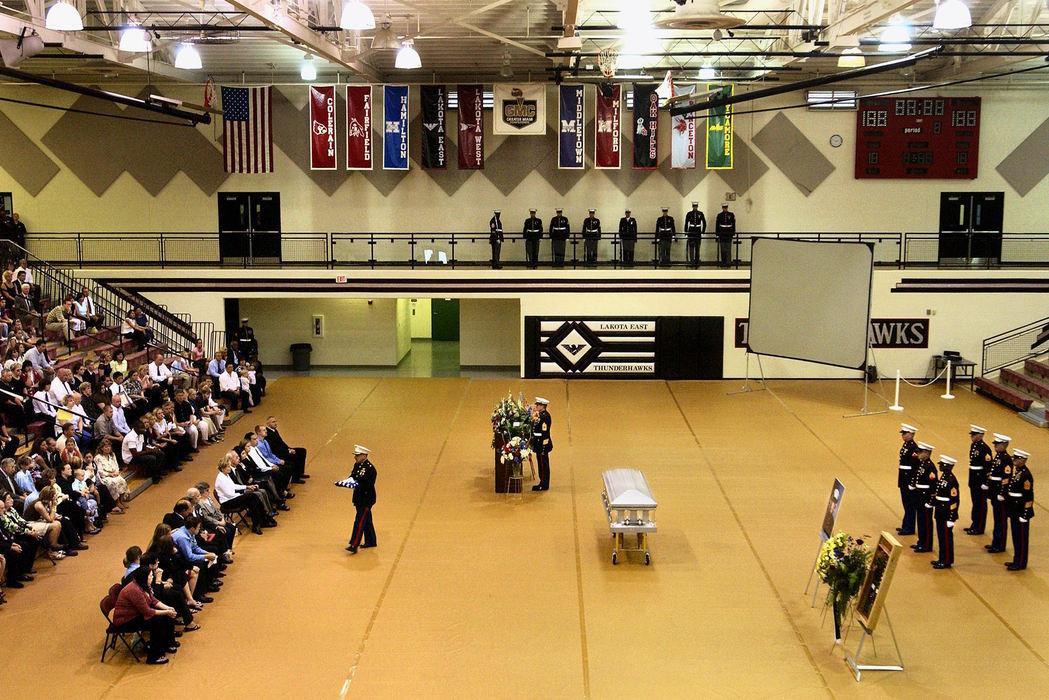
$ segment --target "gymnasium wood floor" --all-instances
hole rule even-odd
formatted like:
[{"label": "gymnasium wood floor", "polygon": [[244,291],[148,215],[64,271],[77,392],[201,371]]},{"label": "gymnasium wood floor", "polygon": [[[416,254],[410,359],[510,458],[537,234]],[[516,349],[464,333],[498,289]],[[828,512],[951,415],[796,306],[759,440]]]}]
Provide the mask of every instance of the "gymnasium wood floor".
[{"label": "gymnasium wood floor", "polygon": [[[1042,696],[1049,682],[1049,642],[1045,507],[1037,506],[1030,569],[1014,575],[1003,568],[1006,555],[985,554],[987,538],[957,537],[957,563],[952,571],[934,572],[927,556],[904,552],[887,602],[907,667],[905,673],[869,672],[856,683],[832,643],[832,624],[802,593],[818,544],[817,531],[833,478],[847,484],[838,526],[858,536],[896,527],[902,513],[895,484],[898,420],[912,422],[937,450],[965,460],[970,420],[1013,436],[1015,445],[1031,450],[1034,476],[1042,480],[1049,448],[1044,432],[961,387],[954,402],[938,399],[943,387],[903,391],[904,412],[845,419],[862,405],[862,384],[831,381],[773,381],[769,391],[730,396],[741,382],[632,382],[290,377],[273,383],[266,404],[250,419],[276,413],[287,436],[310,449],[309,480],[275,530],[241,539],[224,589],[197,619],[204,629],[184,636],[184,646],[167,667],[136,665],[125,652],[98,663],[104,630],[97,602],[120,573],[122,552],[131,544],[145,545],[153,525],[186,487],[201,477],[211,481],[220,447],[210,447],[182,474],[146,492],[75,560],[38,565],[39,577],[0,611],[0,684],[6,697],[98,698],[212,696],[234,698],[521,697],[568,698],[740,696],[933,697]],[[552,490],[512,502],[492,492],[489,413],[507,389],[550,398],[554,441]],[[611,543],[600,498],[602,470],[621,466],[643,468],[658,502],[659,533],[651,537],[652,566],[610,561]],[[343,550],[352,520],[351,493],[331,484],[346,475],[354,442],[370,446],[379,475],[375,519],[380,547],[351,556]],[[882,660],[893,656],[884,624],[875,636]]]}]

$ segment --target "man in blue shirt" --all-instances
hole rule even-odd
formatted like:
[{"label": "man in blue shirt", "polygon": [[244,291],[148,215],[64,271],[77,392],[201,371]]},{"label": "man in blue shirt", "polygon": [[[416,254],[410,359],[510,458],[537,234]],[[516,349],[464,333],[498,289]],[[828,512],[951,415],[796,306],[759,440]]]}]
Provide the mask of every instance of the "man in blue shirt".
[{"label": "man in blue shirt", "polygon": [[215,357],[208,363],[207,370],[207,375],[212,378],[216,387],[217,387],[219,378],[224,371],[226,364],[223,351],[221,350],[215,352]]},{"label": "man in blue shirt", "polygon": [[218,579],[224,566],[218,563],[216,554],[204,551],[197,543],[196,538],[200,530],[200,519],[195,515],[191,515],[185,518],[185,525],[171,531],[172,539],[181,557],[188,565],[198,567],[200,573],[194,594],[194,598],[201,602],[211,602],[211,598],[205,594],[217,591],[223,584]]}]

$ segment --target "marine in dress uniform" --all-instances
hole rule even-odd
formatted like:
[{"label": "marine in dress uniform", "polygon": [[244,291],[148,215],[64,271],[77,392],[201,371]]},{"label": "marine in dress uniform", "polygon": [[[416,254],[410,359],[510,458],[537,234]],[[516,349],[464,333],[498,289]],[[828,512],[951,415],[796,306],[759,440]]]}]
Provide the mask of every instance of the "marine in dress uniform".
[{"label": "marine in dress uniform", "polygon": [[897,533],[904,536],[913,535],[915,531],[915,519],[916,513],[912,493],[914,489],[910,488],[912,472],[919,462],[917,454],[918,450],[917,444],[913,439],[917,429],[909,424],[903,423],[900,430],[902,444],[899,452],[897,484],[901,494],[901,500],[904,510],[903,520],[900,527],[896,529]]},{"label": "marine in dress uniform", "polygon": [[940,455],[939,463],[941,475],[937,483],[933,501],[939,556],[937,560],[931,563],[935,569],[945,569],[953,566],[954,554],[953,528],[958,516],[960,499],[959,494],[959,484],[952,471],[957,461],[945,455]]},{"label": "marine in dress uniform", "polygon": [[990,502],[993,516],[993,534],[991,544],[984,546],[991,553],[999,553],[1004,552],[1007,535],[1008,523],[1005,507],[1005,501],[1009,482],[1012,475],[1012,459],[1007,451],[1008,445],[1011,440],[1009,436],[993,433],[993,442],[995,453],[985,484],[985,491]]},{"label": "marine in dress uniform", "polygon": [[919,441],[918,446],[919,464],[911,473],[912,496],[916,510],[916,520],[918,540],[911,548],[920,553],[932,551],[933,507],[933,497],[938,477],[936,466],[930,458],[933,446]]},{"label": "marine in dress uniform", "polygon": [[987,500],[986,491],[982,488],[992,461],[992,449],[984,442],[985,429],[979,426],[971,425],[970,430],[969,470],[968,483],[972,504],[972,524],[964,531],[970,535],[984,535],[987,513]]},{"label": "marine in dress uniform", "polygon": [[248,317],[240,318],[241,322],[241,326],[236,330],[234,339],[238,341],[238,345],[243,355],[248,358],[257,358],[258,354],[258,347],[253,328],[248,325],[250,319]]},{"label": "marine in dress uniform", "polygon": [[670,262],[670,252],[673,239],[676,232],[676,228],[674,218],[668,214],[668,207],[663,207],[661,216],[657,218],[655,229],[655,235],[657,247],[657,258],[659,266],[667,266]]},{"label": "marine in dress uniform", "polygon": [[1006,568],[1013,572],[1027,568],[1029,545],[1029,520],[1034,516],[1033,477],[1027,466],[1028,452],[1015,448],[1013,456],[1013,474],[1007,490],[1007,505],[1011,522],[1014,557],[1012,561],[1005,564]]},{"label": "marine in dress uniform", "polygon": [[351,554],[355,554],[359,548],[369,548],[377,546],[376,535],[373,524],[372,509],[376,501],[375,483],[377,476],[376,470],[369,460],[370,450],[360,445],[354,445],[354,459],[355,463],[350,478],[357,484],[354,488],[353,501],[356,511],[353,529],[349,544],[346,548]]},{"label": "marine in dress uniform", "polygon": [[703,212],[698,209],[698,202],[692,202],[692,210],[686,214],[684,228],[687,238],[687,256],[689,265],[694,268],[699,267],[700,257],[700,249],[701,237],[706,229],[706,221]]},{"label": "marine in dress uniform", "polygon": [[533,207],[530,211],[530,216],[525,220],[523,230],[523,235],[525,242],[526,259],[528,264],[531,269],[535,269],[538,262],[539,243],[543,233],[543,225],[542,220],[535,216],[537,210]]},{"label": "marine in dress uniform", "polygon": [[500,263],[501,245],[504,239],[503,230],[503,226],[500,217],[500,210],[494,210],[493,216],[490,220],[490,235],[489,240],[492,254],[491,265],[493,269],[501,269]]},{"label": "marine in dress uniform", "polygon": [[563,267],[565,255],[566,242],[570,235],[570,225],[567,218],[563,214],[563,210],[559,208],[555,210],[555,216],[551,219],[549,231],[552,244],[552,259],[555,267]]},{"label": "marine in dress uniform", "polygon": [[550,435],[550,431],[552,420],[547,409],[549,401],[541,397],[536,397],[535,402],[539,410],[533,429],[532,442],[532,449],[537,459],[540,483],[532,487],[532,491],[544,491],[549,489],[550,470],[549,455],[553,448],[553,444]]},{"label": "marine in dress uniform", "polygon": [[728,210],[728,204],[722,204],[721,211],[716,218],[715,230],[718,242],[719,252],[719,267],[726,268],[730,266],[731,258],[731,245],[736,231],[735,214]]},{"label": "marine in dress uniform", "polygon": [[638,230],[636,219],[631,216],[631,210],[626,208],[624,217],[620,218],[619,229],[619,234],[622,247],[622,260],[625,266],[633,266],[634,260],[634,253]]},{"label": "marine in dress uniform", "polygon": [[589,216],[583,221],[582,228],[582,236],[584,240],[584,248],[585,262],[588,266],[592,266],[596,265],[598,243],[601,237],[601,225],[600,220],[595,217],[595,209],[589,209]]}]

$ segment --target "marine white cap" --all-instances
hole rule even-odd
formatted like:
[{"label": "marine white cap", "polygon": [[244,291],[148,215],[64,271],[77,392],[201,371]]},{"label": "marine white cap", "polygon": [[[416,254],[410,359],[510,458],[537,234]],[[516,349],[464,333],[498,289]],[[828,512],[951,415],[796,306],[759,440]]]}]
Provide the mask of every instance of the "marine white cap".
[{"label": "marine white cap", "polygon": [[690,204],[694,207],[698,207],[698,202],[696,201],[694,201]]},{"label": "marine white cap", "polygon": [[997,433],[993,433],[993,443],[1007,443],[1011,442],[1011,437],[1001,434]]},{"label": "marine white cap", "polygon": [[554,210],[557,212],[563,212],[563,208],[559,207],[558,207]]},{"label": "marine white cap", "polygon": [[970,426],[970,434],[984,434],[987,432],[985,428],[972,424]]},{"label": "marine white cap", "polygon": [[918,441],[917,446],[919,451],[926,451],[931,452],[934,450],[934,446]]},{"label": "marine white cap", "polygon": [[541,405],[547,405],[549,404],[549,400],[545,398],[539,397],[537,396],[535,399],[535,403]]},{"label": "marine white cap", "polygon": [[1014,449],[1013,456],[1014,459],[1019,458],[1027,459],[1030,456],[1029,453],[1024,450],[1018,449]]},{"label": "marine white cap", "polygon": [[594,208],[589,208],[588,211],[590,213],[595,213],[596,211],[596,209]]},{"label": "marine white cap", "polygon": [[241,320],[242,323],[248,322],[250,318],[246,317],[242,317]]},{"label": "marine white cap", "polygon": [[370,450],[367,448],[358,444],[354,444],[354,455],[362,455],[370,454]]},{"label": "marine white cap", "polygon": [[918,428],[905,423],[901,423],[900,433],[904,433],[902,432],[916,433]]},{"label": "marine white cap", "polygon": [[941,454],[939,458],[939,463],[944,464],[955,465],[957,462],[957,460],[951,457]]},{"label": "marine white cap", "polygon": [[661,211],[663,211],[665,212],[669,210],[669,208],[665,206],[663,206],[662,208],[661,206]]},{"label": "marine white cap", "polygon": [[530,207],[532,208],[529,208],[529,211],[534,213],[535,212],[538,210],[534,207]]},{"label": "marine white cap", "polygon": [[501,212],[501,210],[497,209],[495,211],[494,209],[494,214],[500,214]]}]

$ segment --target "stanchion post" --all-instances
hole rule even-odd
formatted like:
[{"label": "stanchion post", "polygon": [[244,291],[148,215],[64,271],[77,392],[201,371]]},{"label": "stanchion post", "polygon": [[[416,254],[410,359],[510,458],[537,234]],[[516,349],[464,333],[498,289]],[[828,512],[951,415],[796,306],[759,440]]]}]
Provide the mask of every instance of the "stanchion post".
[{"label": "stanchion post", "polygon": [[949,359],[946,366],[946,392],[940,398],[947,399],[952,399],[956,398],[951,393],[952,363]]},{"label": "stanchion post", "polygon": [[901,380],[901,372],[898,368],[896,372],[894,403],[888,408],[893,411],[902,411],[903,407],[899,403]]}]

